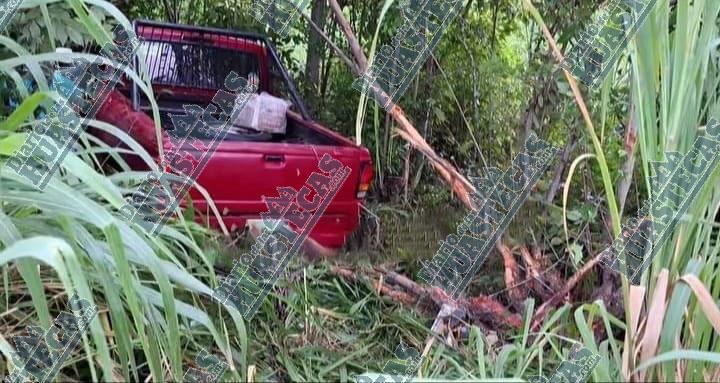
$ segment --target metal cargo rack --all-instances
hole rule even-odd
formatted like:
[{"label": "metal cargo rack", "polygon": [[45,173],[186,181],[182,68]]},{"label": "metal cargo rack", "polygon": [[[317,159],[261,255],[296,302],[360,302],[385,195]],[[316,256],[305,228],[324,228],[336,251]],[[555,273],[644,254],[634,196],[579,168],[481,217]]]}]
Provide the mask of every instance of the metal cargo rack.
[{"label": "metal cargo rack", "polygon": [[[212,96],[216,91],[224,88],[224,78],[233,70],[245,79],[252,73],[260,76],[260,89],[270,89],[271,77],[280,76],[284,83],[283,90],[287,92],[305,121],[312,119],[298,94],[294,83],[281,63],[273,45],[263,36],[258,34],[141,20],[134,22],[135,31],[143,43],[146,57],[145,63],[146,69],[153,86],[169,92],[190,95],[202,94]],[[134,109],[139,111],[141,95],[137,86],[134,82],[131,90]],[[267,55],[271,68],[267,68],[257,57]]]}]

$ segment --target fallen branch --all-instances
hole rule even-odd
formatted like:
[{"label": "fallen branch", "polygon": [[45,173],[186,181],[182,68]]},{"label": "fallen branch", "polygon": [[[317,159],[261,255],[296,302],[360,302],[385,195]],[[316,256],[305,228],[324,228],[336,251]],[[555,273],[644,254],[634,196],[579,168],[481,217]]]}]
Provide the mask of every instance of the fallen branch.
[{"label": "fallen branch", "polygon": [[[309,236],[303,242],[299,252],[304,255],[307,260],[311,262],[324,258],[329,258],[337,256],[338,252],[336,249],[332,249],[324,246]],[[257,239],[261,234],[264,227],[263,221],[260,219],[248,219],[245,225],[249,228],[249,232],[253,238]]]},{"label": "fallen branch", "polygon": [[522,321],[520,315],[516,313],[511,313],[501,304],[495,300],[486,296],[480,296],[468,299],[467,308],[472,317],[476,318],[483,322],[487,323],[496,328],[505,326],[517,329],[522,328]]},{"label": "fallen branch", "polygon": [[545,202],[551,205],[559,188],[562,180],[562,176],[564,172],[570,161],[570,154],[576,145],[576,140],[575,135],[572,135],[571,139],[565,146],[561,155],[560,156],[560,160],[556,166],[553,173],[553,180],[550,187],[549,187]]},{"label": "fallen branch", "polygon": [[[368,272],[369,282],[375,291],[401,303],[414,306],[423,302],[423,298],[429,298],[432,302],[429,308],[427,304],[418,305],[432,311],[453,308],[453,314],[447,330],[452,332],[452,327],[460,326],[465,318],[469,322],[495,328],[507,327],[514,328],[521,328],[520,316],[509,311],[499,302],[493,298],[483,295],[468,299],[455,300],[438,287],[424,287],[404,276],[381,267],[376,267]],[[359,278],[356,272],[350,268],[338,266],[331,266],[331,272],[349,281],[358,282]],[[448,344],[452,345],[454,341],[450,338],[445,340]],[[437,314],[438,318],[447,316]],[[439,330],[433,327],[433,331]]]},{"label": "fallen branch", "polygon": [[427,293],[425,288],[424,288],[417,283],[406,277],[397,273],[392,271],[388,271],[383,268],[377,268],[386,274],[386,280],[390,283],[397,284],[410,291],[416,295],[422,295]]},{"label": "fallen branch", "polygon": [[516,310],[521,310],[524,302],[528,297],[528,292],[524,285],[518,284],[521,279],[519,267],[509,247],[498,242],[496,247],[503,257],[505,286],[508,288],[507,293],[508,297],[511,303]]},{"label": "fallen branch", "polygon": [[[414,148],[424,154],[428,159],[430,163],[440,175],[451,187],[454,192],[463,203],[469,208],[473,209],[470,199],[470,193],[475,191],[473,187],[467,179],[458,172],[454,166],[437,155],[406,117],[402,109],[391,100],[388,113],[400,128],[394,130]],[[368,61],[350,25],[345,18],[342,12],[342,7],[338,4],[337,0],[328,0],[335,19],[345,35],[356,63],[356,67],[351,66],[351,69],[357,69],[364,73],[368,66]],[[385,93],[380,91],[382,97],[389,99]]]},{"label": "fallen branch", "polygon": [[[415,305],[420,297],[418,296],[414,296],[404,292],[393,289],[388,285],[384,283],[382,278],[376,279],[378,280],[370,279],[370,283],[376,293],[388,296],[392,299],[408,305]],[[329,271],[351,282],[355,283],[359,281],[359,279],[355,272],[350,268],[338,266],[331,266]]]}]

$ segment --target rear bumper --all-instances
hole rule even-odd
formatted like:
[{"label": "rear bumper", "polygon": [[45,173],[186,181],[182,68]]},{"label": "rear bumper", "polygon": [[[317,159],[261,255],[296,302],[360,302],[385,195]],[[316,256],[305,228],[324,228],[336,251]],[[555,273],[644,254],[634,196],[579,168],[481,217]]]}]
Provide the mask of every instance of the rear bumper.
[{"label": "rear bumper", "polygon": [[[343,213],[325,213],[319,220],[317,224],[310,233],[308,240],[314,242],[318,245],[329,250],[337,250],[345,244],[347,238],[358,228],[359,222],[359,217],[360,201],[352,204],[342,203]],[[250,222],[261,219],[259,214],[248,214],[244,215],[231,215],[223,216],[223,223],[229,231],[234,231],[243,230]],[[211,227],[220,228],[217,217],[213,214],[206,216],[210,223]],[[205,211],[205,206],[196,206],[196,211]],[[197,217],[198,222],[204,222],[203,217]],[[196,201],[197,205],[206,205],[206,204]],[[336,209],[338,207],[331,204],[330,208]]]}]

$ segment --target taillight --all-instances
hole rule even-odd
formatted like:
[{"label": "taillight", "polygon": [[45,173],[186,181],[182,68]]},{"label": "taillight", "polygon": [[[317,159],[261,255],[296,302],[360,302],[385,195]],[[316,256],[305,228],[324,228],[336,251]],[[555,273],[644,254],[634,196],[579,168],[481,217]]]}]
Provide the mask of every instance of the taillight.
[{"label": "taillight", "polygon": [[360,199],[365,198],[366,194],[370,187],[374,175],[373,171],[372,164],[368,162],[363,162],[361,165],[361,173],[360,180],[357,191],[357,198]]}]

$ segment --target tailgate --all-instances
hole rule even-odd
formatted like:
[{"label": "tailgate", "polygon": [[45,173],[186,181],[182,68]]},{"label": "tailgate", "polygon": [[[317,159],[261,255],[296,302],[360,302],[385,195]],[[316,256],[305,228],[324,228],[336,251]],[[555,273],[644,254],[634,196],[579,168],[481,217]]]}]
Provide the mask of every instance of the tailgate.
[{"label": "tailgate", "polygon": [[[360,147],[344,147],[274,143],[257,143],[222,141],[197,180],[208,191],[229,228],[241,229],[248,218],[258,218],[260,213],[268,211],[262,196],[273,197],[278,196],[277,187],[292,187],[296,190],[300,190],[312,172],[319,172],[318,163],[321,157],[327,153],[351,169],[351,173],[327,208],[321,221],[318,226],[332,225],[337,230],[342,229],[353,230],[357,222],[358,204],[356,193],[359,182],[361,162],[364,154]],[[199,210],[206,211],[207,205],[198,192],[193,191],[193,198]]]}]

